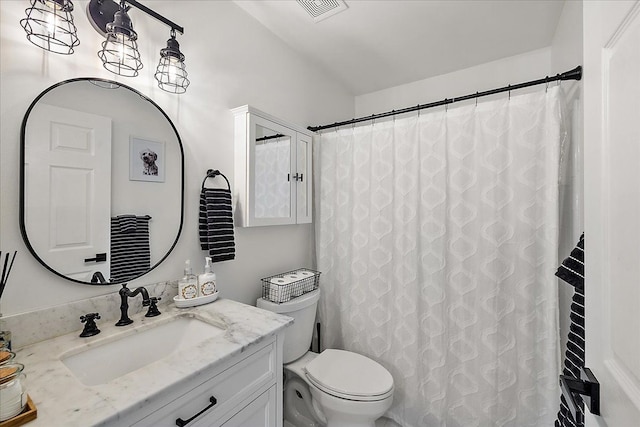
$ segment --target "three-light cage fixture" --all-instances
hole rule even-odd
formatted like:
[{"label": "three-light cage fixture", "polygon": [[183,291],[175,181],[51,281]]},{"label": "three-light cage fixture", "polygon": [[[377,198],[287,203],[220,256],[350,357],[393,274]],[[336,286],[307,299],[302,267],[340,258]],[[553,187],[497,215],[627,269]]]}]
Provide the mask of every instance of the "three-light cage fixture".
[{"label": "three-light cage fixture", "polygon": [[[87,15],[94,28],[106,37],[97,53],[105,69],[115,74],[128,77],[136,77],[143,66],[137,43],[138,37],[128,13],[132,6],[142,11],[171,27],[170,35],[166,48],[160,49],[160,59],[154,75],[159,87],[165,91],[178,94],[185,92],[190,83],[185,66],[185,58],[176,39],[176,32],[185,33],[183,28],[154,11],[134,0],[122,0],[118,3],[112,0],[91,0],[87,6]],[[29,41],[35,45],[50,52],[66,55],[74,54],[74,49],[80,44],[72,13],[74,6],[72,0],[30,0],[31,6],[26,9],[26,17],[20,21]]]}]

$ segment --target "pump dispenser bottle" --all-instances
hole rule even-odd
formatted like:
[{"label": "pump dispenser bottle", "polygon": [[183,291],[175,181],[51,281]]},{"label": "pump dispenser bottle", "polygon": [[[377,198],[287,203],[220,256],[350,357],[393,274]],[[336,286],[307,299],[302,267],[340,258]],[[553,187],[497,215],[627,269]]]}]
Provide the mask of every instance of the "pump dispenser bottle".
[{"label": "pump dispenser bottle", "polygon": [[184,277],[179,281],[178,286],[178,292],[179,298],[184,299],[192,299],[198,297],[198,289],[197,278],[192,272],[190,260],[185,261]]},{"label": "pump dispenser bottle", "polygon": [[217,291],[216,284],[216,274],[212,270],[212,261],[211,257],[205,257],[205,263],[204,272],[198,276],[199,296],[208,296],[213,294]]}]

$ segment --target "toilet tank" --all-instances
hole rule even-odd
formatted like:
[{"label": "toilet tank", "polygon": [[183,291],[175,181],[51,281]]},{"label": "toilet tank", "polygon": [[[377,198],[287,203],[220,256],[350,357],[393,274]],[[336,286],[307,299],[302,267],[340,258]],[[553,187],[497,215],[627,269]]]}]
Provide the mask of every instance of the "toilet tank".
[{"label": "toilet tank", "polygon": [[291,300],[278,304],[262,298],[257,300],[257,307],[263,309],[288,316],[294,318],[294,323],[285,330],[284,349],[284,364],[294,361],[303,356],[309,349],[311,342],[315,323],[316,311],[320,293],[320,288]]}]

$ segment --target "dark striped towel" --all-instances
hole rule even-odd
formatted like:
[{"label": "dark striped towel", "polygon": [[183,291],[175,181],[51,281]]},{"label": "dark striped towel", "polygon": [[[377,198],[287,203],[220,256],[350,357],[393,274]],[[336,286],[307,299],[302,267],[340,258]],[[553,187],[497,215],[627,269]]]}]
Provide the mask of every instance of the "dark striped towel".
[{"label": "dark striped towel", "polygon": [[110,272],[110,281],[119,282],[126,281],[139,276],[147,272],[150,268],[150,247],[149,224],[150,216],[121,215],[116,217],[111,217],[111,249]]},{"label": "dark striped towel", "polygon": [[204,188],[204,182],[200,197],[199,226],[199,236],[202,250],[208,250],[213,262],[217,262],[231,260],[235,259],[234,227],[232,213],[232,199],[230,189],[222,189]]},{"label": "dark striped towel", "polygon": [[127,233],[132,232],[136,230],[137,222],[137,217],[134,215],[120,215],[114,218],[116,222],[120,232],[123,233]]},{"label": "dark striped towel", "polygon": [[[584,234],[582,234],[576,248],[571,252],[570,256],[563,261],[556,273],[557,277],[574,286],[570,317],[571,321],[567,347],[565,354],[563,374],[580,380],[580,368],[584,367],[585,351],[584,294]],[[555,427],[584,427],[584,405],[581,396],[574,393],[578,409],[577,420],[573,419],[563,395],[561,398],[560,409],[555,423]]]}]

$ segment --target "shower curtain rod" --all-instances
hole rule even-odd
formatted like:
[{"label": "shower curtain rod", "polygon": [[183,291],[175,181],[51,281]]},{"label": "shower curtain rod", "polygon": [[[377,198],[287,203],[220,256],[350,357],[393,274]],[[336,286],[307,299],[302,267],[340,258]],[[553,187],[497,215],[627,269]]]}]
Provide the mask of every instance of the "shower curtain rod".
[{"label": "shower curtain rod", "polygon": [[582,66],[577,66],[576,68],[554,76],[547,76],[544,78],[490,90],[453,98],[446,98],[443,100],[425,104],[419,104],[415,106],[372,115],[326,125],[316,126],[308,126],[307,129],[314,132],[326,129],[333,128],[396,115],[449,104],[499,93],[506,92],[536,85],[565,80],[581,80],[582,76]]}]

